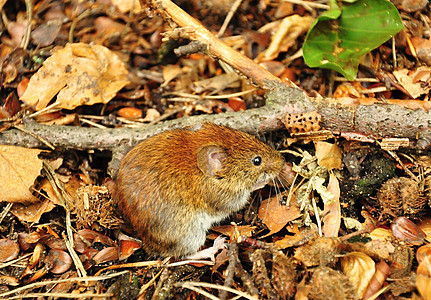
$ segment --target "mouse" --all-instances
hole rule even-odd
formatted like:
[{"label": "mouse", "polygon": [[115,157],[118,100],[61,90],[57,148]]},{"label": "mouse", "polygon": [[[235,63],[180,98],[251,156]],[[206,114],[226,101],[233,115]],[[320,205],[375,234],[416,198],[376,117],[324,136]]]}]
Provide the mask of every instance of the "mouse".
[{"label": "mouse", "polygon": [[252,192],[265,186],[268,182],[273,181],[282,169],[285,163],[283,156],[277,151],[254,136],[231,128],[211,123],[203,123],[193,127],[170,130],[155,135],[134,146],[123,158],[114,183],[113,196],[125,220],[142,240],[144,250],[151,256],[165,257],[170,256],[181,258],[196,253],[205,243],[207,231],[215,224],[243,208],[247,203]]}]

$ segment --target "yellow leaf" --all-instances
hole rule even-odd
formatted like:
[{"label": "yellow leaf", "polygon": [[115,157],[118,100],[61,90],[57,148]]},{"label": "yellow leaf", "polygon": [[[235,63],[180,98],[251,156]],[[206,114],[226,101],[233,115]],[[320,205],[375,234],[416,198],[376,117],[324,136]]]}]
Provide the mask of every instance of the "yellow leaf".
[{"label": "yellow leaf", "polygon": [[3,201],[15,203],[16,202],[25,202],[35,200],[35,198],[32,194],[31,189],[36,179],[39,175],[42,167],[42,161],[37,156],[43,150],[26,148],[11,146],[0,146],[0,202]]},{"label": "yellow leaf", "polygon": [[341,161],[342,156],[341,151],[337,145],[321,141],[318,141],[315,146],[316,150],[316,156],[318,160],[318,165],[326,167],[328,170],[337,169],[341,169],[342,159]]},{"label": "yellow leaf", "polygon": [[349,279],[352,284],[355,288],[357,296],[361,299],[363,295],[375,272],[375,263],[369,256],[364,253],[360,252],[352,252],[345,256],[341,260],[341,266],[342,270],[346,275]]},{"label": "yellow leaf", "polygon": [[76,43],[72,44],[66,44],[65,48],[58,50],[44,62],[42,67],[30,79],[27,89],[20,99],[32,106],[38,111],[44,109],[57,94],[57,99],[53,105],[58,108],[73,109],[81,105],[91,105],[97,103],[107,103],[116,95],[119,90],[129,83],[127,76],[128,72],[123,62],[112,52],[108,48],[98,45],[89,45],[81,43]]}]

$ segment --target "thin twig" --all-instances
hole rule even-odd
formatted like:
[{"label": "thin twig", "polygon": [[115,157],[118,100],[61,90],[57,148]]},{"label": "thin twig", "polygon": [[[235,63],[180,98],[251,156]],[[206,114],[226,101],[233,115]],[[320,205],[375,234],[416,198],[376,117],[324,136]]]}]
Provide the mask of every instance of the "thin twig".
[{"label": "thin twig", "polygon": [[410,177],[417,182],[421,182],[419,180],[404,164],[395,152],[388,150],[387,151],[397,162]]},{"label": "thin twig", "polygon": [[297,4],[307,8],[313,8],[324,9],[328,9],[331,7],[328,5],[317,3],[315,3],[311,1],[295,0],[283,0],[284,2],[288,2],[293,4]]},{"label": "thin twig", "polygon": [[[226,274],[226,278],[224,284],[225,287],[231,287],[234,281],[234,277],[237,263],[238,247],[237,243],[233,241],[230,245],[228,253],[229,261],[229,263],[225,273]],[[219,298],[223,300],[227,298],[228,294],[227,290],[222,290],[219,295]]]},{"label": "thin twig", "polygon": [[28,254],[22,256],[14,260],[0,264],[0,269],[13,265],[18,262],[27,258],[30,256],[32,256],[32,253],[28,253]]},{"label": "thin twig", "polygon": [[114,295],[115,294],[111,293],[100,294],[92,293],[72,294],[70,293],[30,293],[28,294],[10,297],[7,299],[17,299],[30,298],[49,297],[68,298],[72,299],[91,298],[105,298],[107,299],[113,297]]},{"label": "thin twig", "polygon": [[4,219],[5,218],[7,214],[10,210],[13,205],[13,203],[8,203],[4,208],[1,214],[0,215],[0,225]]},{"label": "thin twig", "polygon": [[194,282],[188,281],[190,282],[180,282],[176,284],[176,286],[184,288],[197,287],[197,286],[211,288],[223,290],[227,290],[227,291],[241,296],[247,299],[251,300],[255,300],[258,299],[246,293],[237,290],[232,288],[226,287],[219,285],[202,282]]},{"label": "thin twig", "polygon": [[[45,286],[51,284],[55,284],[67,282],[82,282],[83,278],[79,277],[76,277],[72,278],[55,280],[51,280],[39,282],[32,283],[18,288],[4,293],[0,294],[0,299],[10,295],[13,294],[38,287]],[[129,272],[130,271],[122,271],[120,272],[103,276],[93,276],[87,277],[86,276],[85,281],[99,281],[109,279],[123,275]]]},{"label": "thin twig", "polygon": [[229,23],[240,5],[242,1],[243,0],[236,0],[233,4],[228,13],[219,31],[216,36],[217,37],[222,37],[226,30]]},{"label": "thin twig", "polygon": [[188,289],[196,292],[210,299],[215,300],[219,300],[221,299],[217,297],[202,289],[192,286],[182,286]]},{"label": "thin twig", "polygon": [[202,100],[203,99],[216,99],[214,100],[221,99],[226,99],[234,97],[242,96],[253,92],[257,90],[258,89],[252,88],[254,89],[251,89],[239,92],[227,94],[219,95],[195,95],[187,93],[177,92],[172,92],[164,94],[164,96],[167,95],[172,95],[189,98]]},{"label": "thin twig", "polygon": [[27,24],[26,28],[25,33],[22,40],[21,41],[20,47],[25,50],[28,46],[30,41],[31,30],[31,26],[33,13],[33,5],[32,0],[25,0],[26,9],[27,19]]},{"label": "thin twig", "polygon": [[96,272],[95,276],[101,276],[99,275],[105,271],[123,268],[127,268],[148,267],[159,267],[162,265],[162,261],[142,261],[144,262],[127,263],[118,265],[114,265],[106,267]]},{"label": "thin twig", "polygon": [[160,270],[155,276],[152,277],[150,281],[145,284],[141,286],[139,293],[139,295],[142,295],[150,286],[154,284],[157,278],[162,274],[163,270],[164,269]]}]

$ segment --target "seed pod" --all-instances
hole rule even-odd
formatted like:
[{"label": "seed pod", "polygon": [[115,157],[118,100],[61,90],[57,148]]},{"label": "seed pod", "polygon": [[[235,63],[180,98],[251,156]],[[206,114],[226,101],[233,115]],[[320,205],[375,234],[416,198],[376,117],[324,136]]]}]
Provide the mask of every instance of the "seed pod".
[{"label": "seed pod", "polygon": [[427,200],[426,198],[421,196],[421,193],[417,182],[412,179],[404,177],[400,177],[398,178],[392,178],[383,184],[377,195],[378,202],[382,208],[383,214],[389,215],[394,217],[403,216],[418,218],[423,211]]}]

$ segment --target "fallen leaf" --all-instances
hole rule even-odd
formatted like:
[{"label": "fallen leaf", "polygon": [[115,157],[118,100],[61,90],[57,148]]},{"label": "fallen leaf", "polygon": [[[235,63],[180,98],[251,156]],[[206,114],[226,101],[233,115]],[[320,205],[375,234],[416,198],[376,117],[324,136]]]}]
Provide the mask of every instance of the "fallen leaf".
[{"label": "fallen leaf", "polygon": [[252,236],[254,231],[256,228],[256,226],[245,225],[241,226],[229,225],[223,225],[221,226],[216,226],[211,228],[211,230],[215,231],[230,237],[232,241],[232,239],[235,233],[235,229],[239,230],[238,231],[239,236],[243,236],[244,235],[248,237]]},{"label": "fallen leaf", "polygon": [[63,22],[59,19],[55,19],[51,20],[48,20],[46,23],[42,24],[31,32],[31,37],[34,43],[40,47],[45,47],[50,45],[54,42],[58,35],[61,29],[61,26]]},{"label": "fallen leaf", "polygon": [[431,277],[422,275],[418,275],[416,278],[416,286],[419,292],[422,297],[422,299],[431,299]]},{"label": "fallen leaf", "polygon": [[52,249],[51,249],[47,256],[46,256],[44,261],[46,266],[50,271],[51,273],[56,274],[61,274],[67,271],[71,267],[72,263],[72,259],[68,253],[62,250]]},{"label": "fallen leaf", "polygon": [[13,203],[18,202],[25,202],[38,200],[32,195],[31,189],[42,168],[42,160],[38,159],[38,154],[42,152],[42,150],[11,146],[0,146],[0,202],[4,201]]},{"label": "fallen leaf", "polygon": [[378,294],[379,290],[381,290],[385,283],[391,269],[389,265],[383,260],[380,261],[380,262],[375,265],[375,272],[368,285],[364,293],[363,294],[363,299],[369,299],[373,297],[374,295]]},{"label": "fallen leaf", "polygon": [[44,62],[42,67],[31,78],[26,91],[22,96],[21,100],[32,106],[38,111],[45,108],[56,94],[57,98],[53,105],[57,108],[73,109],[81,105],[90,105],[98,103],[107,103],[114,97],[119,90],[129,83],[127,76],[128,71],[124,63],[112,52],[108,48],[98,45],[89,45],[81,43],[76,43],[72,44],[66,44],[65,48],[58,50]]},{"label": "fallen leaf", "polygon": [[119,10],[123,13],[127,13],[127,12],[131,11],[135,14],[139,13],[141,10],[141,6],[139,0],[111,0],[111,3]]},{"label": "fallen leaf", "polygon": [[268,228],[271,231],[263,237],[265,237],[273,234],[281,230],[288,222],[296,219],[301,216],[301,212],[296,205],[296,199],[292,198],[290,201],[289,207],[280,203],[281,197],[280,195],[275,195],[277,196],[262,201],[259,209],[258,216]]},{"label": "fallen leaf", "polygon": [[7,262],[16,258],[17,258],[20,250],[17,242],[7,239],[0,239],[0,263],[2,263]]},{"label": "fallen leaf", "polygon": [[339,200],[340,194],[340,190],[339,183],[334,174],[330,174],[329,182],[327,188],[328,192],[334,195],[332,202],[324,204],[323,219],[323,224],[322,231],[325,237],[337,237],[340,228],[341,220],[341,210]]},{"label": "fallen leaf", "polygon": [[414,72],[410,72],[406,69],[399,70],[392,72],[398,81],[408,92],[413,98],[416,98],[423,94],[428,94],[431,88],[429,84],[430,80],[431,72],[431,67],[419,67]]},{"label": "fallen leaf", "polygon": [[306,16],[302,17],[298,15],[293,15],[286,17],[281,21],[277,31],[273,36],[271,43],[265,51],[260,53],[256,59],[258,62],[269,61],[274,59],[278,56],[280,52],[285,52],[293,45],[297,42],[297,38],[301,35],[307,32],[313,22],[314,18],[310,16]]},{"label": "fallen leaf", "polygon": [[160,116],[160,112],[153,108],[149,108],[146,113],[146,115],[143,120],[145,122],[151,122],[157,120]]},{"label": "fallen leaf", "polygon": [[355,288],[357,297],[361,299],[369,283],[375,272],[375,264],[373,260],[367,255],[361,252],[352,252],[344,256],[341,260],[341,266],[342,270],[346,275],[349,279],[349,280]]},{"label": "fallen leaf", "polygon": [[55,206],[50,200],[44,200],[46,201],[39,202],[39,201],[28,204],[15,203],[10,212],[22,222],[33,223],[38,223],[40,218],[43,214],[52,210]]},{"label": "fallen leaf", "polygon": [[0,0],[0,11],[2,9],[7,0]]},{"label": "fallen leaf", "polygon": [[342,160],[342,156],[341,151],[337,145],[321,141],[317,141],[315,145],[316,151],[316,156],[318,160],[318,164],[325,167],[329,170],[336,169],[341,169]]},{"label": "fallen leaf", "polygon": [[171,81],[179,76],[183,71],[178,65],[168,65],[163,68],[163,77],[164,81],[161,86],[162,87],[167,86],[169,83]]},{"label": "fallen leaf", "polygon": [[222,90],[226,88],[236,88],[240,86],[240,82],[241,76],[236,73],[226,73],[206,79],[195,81],[191,87],[196,93],[201,93],[205,91],[212,90]]}]

